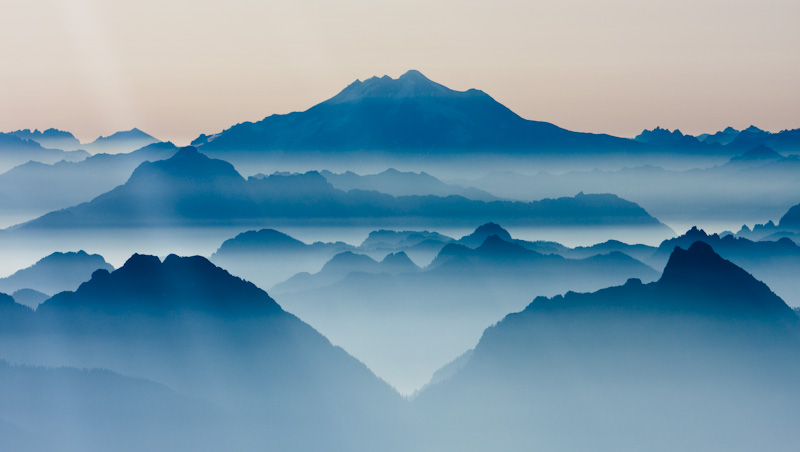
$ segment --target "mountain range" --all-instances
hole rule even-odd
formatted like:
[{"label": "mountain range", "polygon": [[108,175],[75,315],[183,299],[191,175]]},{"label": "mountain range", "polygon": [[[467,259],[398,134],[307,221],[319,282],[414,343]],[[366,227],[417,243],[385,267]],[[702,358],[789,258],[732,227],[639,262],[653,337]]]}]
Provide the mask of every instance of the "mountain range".
[{"label": "mountain range", "polygon": [[58,149],[50,149],[43,147],[37,142],[23,138],[13,134],[4,133],[0,133],[0,171],[6,171],[18,165],[31,161],[36,161],[46,163],[54,163],[62,160],[73,161],[79,161],[89,156],[89,154],[83,150],[65,151]]},{"label": "mountain range", "polygon": [[50,213],[17,227],[28,230],[37,229],[214,225],[232,225],[262,222],[268,220],[274,224],[313,224],[322,220],[327,224],[352,224],[422,223],[458,225],[497,219],[510,223],[532,227],[551,226],[580,226],[584,227],[616,225],[665,232],[670,230],[638,206],[611,194],[579,194],[574,197],[525,202],[494,201],[484,202],[453,196],[445,198],[433,196],[405,196],[395,197],[375,192],[354,190],[347,192],[335,189],[317,172],[289,176],[275,175],[263,179],[253,178],[246,180],[227,162],[209,158],[190,147],[182,149],[169,159],[156,162],[144,162],[136,169],[126,183],[84,204]]},{"label": "mountain range", "polygon": [[411,172],[402,172],[391,168],[378,174],[360,175],[350,171],[338,174],[327,171],[320,171],[321,175],[336,188],[345,191],[349,191],[354,189],[376,191],[394,196],[426,195],[445,196],[456,195],[469,199],[485,201],[493,201],[499,199],[488,192],[473,188],[444,183],[433,176],[424,172],[417,173]]},{"label": "mountain range", "polygon": [[721,164],[684,170],[648,165],[609,170],[596,169],[555,173],[540,171],[529,174],[511,170],[493,172],[475,179],[456,179],[453,183],[486,191],[504,199],[525,200],[541,196],[556,197],[583,191],[588,193],[611,192],[636,203],[667,224],[693,224],[712,221],[736,225],[751,224],[764,218],[776,218],[797,202],[800,184],[795,176],[800,168],[800,158],[796,155],[785,156],[768,147],[756,146],[746,149]]},{"label": "mountain range", "polygon": [[[654,269],[624,254],[617,252],[580,259],[566,259],[557,255],[546,255],[527,249],[520,244],[490,235],[474,249],[454,241],[444,245],[430,265],[420,268],[403,253],[389,254],[379,260],[350,251],[335,256],[316,273],[301,273],[270,289],[290,311],[312,324],[333,341],[343,346],[402,392],[408,394],[422,386],[436,369],[476,343],[485,327],[495,322],[507,313],[521,309],[536,295],[553,295],[568,290],[594,290],[635,277],[648,281],[656,279],[658,274]],[[469,244],[476,237],[500,228],[481,227],[464,241]]]}]

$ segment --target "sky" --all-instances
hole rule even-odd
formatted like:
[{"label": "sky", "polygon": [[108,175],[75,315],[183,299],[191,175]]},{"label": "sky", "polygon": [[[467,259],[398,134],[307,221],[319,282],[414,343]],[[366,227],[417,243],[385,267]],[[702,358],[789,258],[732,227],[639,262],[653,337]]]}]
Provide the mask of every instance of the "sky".
[{"label": "sky", "polygon": [[216,133],[239,122],[260,120],[266,116],[304,110],[332,96],[355,80],[388,74],[394,78],[412,68],[455,90],[481,89],[525,118],[550,122],[572,130],[634,137],[643,129],[659,126],[694,134],[753,124],[770,131],[800,128],[800,0],[678,0],[670,1],[616,0],[494,0],[325,1],[321,0],[3,0],[0,33],[0,131],[53,127],[71,131],[84,142],[135,126],[161,139],[184,145],[202,133]]}]

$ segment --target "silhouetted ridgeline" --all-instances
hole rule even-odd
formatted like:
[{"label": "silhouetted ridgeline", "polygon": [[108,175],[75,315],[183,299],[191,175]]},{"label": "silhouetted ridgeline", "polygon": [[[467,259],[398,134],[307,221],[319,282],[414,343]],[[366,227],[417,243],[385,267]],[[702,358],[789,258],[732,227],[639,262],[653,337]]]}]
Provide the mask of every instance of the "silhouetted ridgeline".
[{"label": "silhouetted ridgeline", "polygon": [[530,226],[604,226],[608,225],[651,228],[655,231],[670,231],[638,205],[609,194],[580,194],[571,198],[547,199],[532,202],[482,201],[469,200],[461,197],[411,196],[394,197],[376,192],[353,190],[345,192],[334,188],[317,172],[291,176],[274,175],[264,179],[243,179],[230,164],[221,160],[210,159],[191,148],[184,148],[168,160],[142,163],[133,173],[127,183],[87,203],[51,213],[18,227],[25,229],[50,228],[135,227],[185,225],[217,225],[262,222],[268,220],[273,223],[296,224],[358,224],[367,220],[371,224],[392,221],[457,225],[478,223],[496,219],[512,224]]},{"label": "silhouetted ridgeline", "polygon": [[459,152],[524,153],[554,150],[569,151],[636,151],[644,147],[632,140],[603,135],[572,132],[548,123],[523,119],[482,91],[473,89],[463,92],[454,91],[430,80],[417,71],[411,70],[396,79],[374,77],[362,82],[357,80],[335,96],[303,112],[269,116],[258,122],[238,124],[218,134],[200,136],[191,143],[216,156],[232,151],[268,151],[272,150],[341,152],[352,151],[388,151],[396,153]]}]

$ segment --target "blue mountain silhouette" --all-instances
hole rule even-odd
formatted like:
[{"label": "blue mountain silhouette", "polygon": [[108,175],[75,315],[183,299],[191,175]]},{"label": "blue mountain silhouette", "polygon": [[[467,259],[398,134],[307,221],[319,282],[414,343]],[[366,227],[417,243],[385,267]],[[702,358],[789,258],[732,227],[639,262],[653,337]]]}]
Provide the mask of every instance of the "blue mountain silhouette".
[{"label": "blue mountain silhouette", "polygon": [[238,124],[216,135],[199,137],[192,144],[216,155],[229,151],[258,151],[275,150],[298,151],[334,151],[449,152],[453,151],[532,152],[555,149],[584,151],[595,150],[636,150],[640,145],[630,140],[608,136],[572,132],[548,123],[523,119],[482,91],[473,89],[463,92],[455,91],[432,81],[413,69],[395,80],[387,76],[354,82],[335,96],[303,112],[269,116],[258,122]]}]

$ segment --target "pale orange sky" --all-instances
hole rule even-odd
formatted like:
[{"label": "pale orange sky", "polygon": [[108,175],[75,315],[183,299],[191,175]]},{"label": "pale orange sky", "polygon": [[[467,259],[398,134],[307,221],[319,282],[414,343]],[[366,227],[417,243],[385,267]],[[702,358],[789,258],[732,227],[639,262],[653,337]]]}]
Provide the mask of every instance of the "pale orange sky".
[{"label": "pale orange sky", "polygon": [[303,110],[331,96],[356,79],[385,74],[395,77],[412,68],[453,89],[480,88],[525,118],[547,121],[572,130],[631,136],[658,125],[691,133],[719,130],[729,125],[740,128],[753,124],[772,131],[800,126],[800,0],[727,1],[719,0],[636,1],[630,0],[473,1],[369,1],[137,0],[3,0],[0,33],[0,130],[55,127],[73,132],[82,141],[137,127],[159,138],[185,144],[201,133],[215,133],[238,122],[259,120],[271,114]]}]

